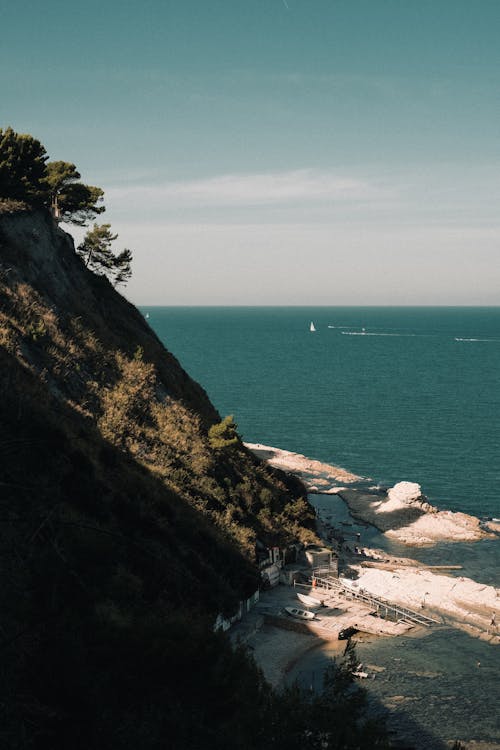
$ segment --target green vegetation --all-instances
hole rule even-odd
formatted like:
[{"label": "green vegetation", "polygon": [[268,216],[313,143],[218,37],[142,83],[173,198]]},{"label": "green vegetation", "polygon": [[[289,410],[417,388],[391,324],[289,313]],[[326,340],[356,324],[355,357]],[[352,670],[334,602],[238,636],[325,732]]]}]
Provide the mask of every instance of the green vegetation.
[{"label": "green vegetation", "polygon": [[[49,161],[46,151],[41,143],[30,135],[17,133],[10,127],[5,130],[0,129],[0,213],[13,213],[36,207],[48,208],[56,220],[80,226],[86,226],[106,209],[103,203],[104,192],[101,188],[80,182],[81,176],[74,163],[63,161]],[[128,248],[115,255],[111,249],[112,242],[118,237],[111,233],[111,224],[95,225],[87,234],[78,249],[90,270],[108,277],[115,286],[126,284],[131,276],[132,253]]]},{"label": "green vegetation", "polygon": [[10,750],[103,750],[172,748],[179,750],[385,747],[382,730],[365,720],[363,699],[343,667],[330,672],[323,696],[315,697],[294,688],[281,693],[272,690],[243,648],[232,648],[225,634],[212,632],[217,613],[229,616],[259,586],[256,547],[316,541],[313,512],[299,483],[262,465],[240,444],[232,418],[221,419],[205,394],[157,339],[138,311],[115,291],[106,278],[89,274],[68,240],[44,211],[0,218],[0,392],[9,396],[0,400],[0,587],[2,594],[0,697],[0,745]]},{"label": "green vegetation", "polygon": [[83,184],[79,180],[81,176],[74,164],[62,161],[47,162],[48,156],[42,144],[30,135],[17,133],[10,127],[5,130],[0,129],[0,199],[20,202],[27,205],[50,207],[56,216],[66,222],[83,226],[105,210],[102,203],[104,192],[99,188]]},{"label": "green vegetation", "polygon": [[10,127],[5,130],[0,129],[0,198],[42,205],[47,198],[46,178],[47,174],[46,162],[48,157],[44,148],[41,143],[30,135],[15,133]]},{"label": "green vegetation", "polygon": [[63,221],[81,226],[85,226],[99,214],[106,210],[102,204],[104,193],[100,188],[83,184],[79,181],[81,176],[74,164],[62,161],[54,161],[47,164],[45,183],[48,188],[48,196],[52,210]]},{"label": "green vegetation", "polygon": [[217,449],[223,449],[237,445],[239,441],[236,431],[237,427],[234,422],[233,415],[228,415],[220,423],[211,426],[208,434],[211,447]]},{"label": "green vegetation", "polygon": [[77,252],[83,259],[86,266],[96,273],[104,275],[112,281],[115,286],[124,284],[131,278],[131,271],[132,253],[128,248],[115,255],[111,247],[112,243],[117,239],[119,235],[111,233],[111,224],[95,225],[87,232],[82,242],[77,248]]}]

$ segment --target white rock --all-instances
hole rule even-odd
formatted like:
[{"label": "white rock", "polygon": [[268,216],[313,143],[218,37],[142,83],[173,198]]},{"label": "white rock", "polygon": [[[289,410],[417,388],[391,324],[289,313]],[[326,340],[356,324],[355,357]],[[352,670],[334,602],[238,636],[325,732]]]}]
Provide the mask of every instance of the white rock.
[{"label": "white rock", "polygon": [[389,500],[395,501],[406,504],[411,504],[420,501],[425,500],[425,498],[422,494],[420,484],[406,481],[403,481],[396,484],[392,488],[388,490],[388,496]]}]

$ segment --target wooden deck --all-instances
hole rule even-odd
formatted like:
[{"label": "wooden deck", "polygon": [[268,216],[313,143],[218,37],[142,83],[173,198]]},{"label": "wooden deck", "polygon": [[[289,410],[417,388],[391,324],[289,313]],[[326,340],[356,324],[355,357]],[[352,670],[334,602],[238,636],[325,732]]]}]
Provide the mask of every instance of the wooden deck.
[{"label": "wooden deck", "polygon": [[[402,622],[427,627],[441,623],[437,620],[422,613],[392,602],[381,597],[377,597],[364,590],[347,585],[332,576],[320,576],[313,573],[311,583],[315,597],[324,598],[325,602],[327,597],[336,596],[339,600],[355,601],[366,606],[371,612],[386,619],[392,618],[397,622]],[[319,597],[320,591],[325,593],[325,597]]]}]

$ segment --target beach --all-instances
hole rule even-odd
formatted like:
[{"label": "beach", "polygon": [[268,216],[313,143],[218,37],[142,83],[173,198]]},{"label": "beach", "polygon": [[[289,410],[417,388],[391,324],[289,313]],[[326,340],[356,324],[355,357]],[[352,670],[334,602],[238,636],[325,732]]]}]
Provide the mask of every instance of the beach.
[{"label": "beach", "polygon": [[[234,643],[241,642],[246,644],[268,681],[275,687],[282,686],[288,674],[301,658],[311,651],[323,645],[328,641],[317,633],[291,618],[279,617],[285,606],[296,603],[294,588],[279,586],[262,593],[258,605],[230,630],[230,636]],[[346,644],[336,640],[329,640],[329,646],[341,657]]]},{"label": "beach", "polygon": [[[246,444],[249,449],[272,466],[300,477],[313,498],[323,495],[336,495],[344,501],[352,518],[373,526],[389,538],[395,539],[409,549],[408,556],[392,556],[386,551],[355,543],[352,539],[342,542],[349,524],[336,525],[335,517],[316,506],[318,533],[338,552],[340,559],[340,576],[356,590],[361,590],[434,618],[443,625],[457,629],[495,645],[500,644],[500,590],[460,575],[451,575],[447,568],[460,568],[452,565],[429,566],[411,557],[411,548],[432,545],[442,542],[473,542],[486,538],[495,538],[494,524],[489,525],[470,515],[439,510],[428,503],[417,485],[403,482],[391,490],[382,490],[364,479],[338,467],[310,459],[300,454],[259,444]],[[321,635],[313,630],[311,635],[278,633],[274,627],[267,626],[254,634],[253,646],[255,658],[264,671],[268,669],[274,683],[283,678],[289,664],[300,658],[301,652],[312,648],[308,639],[313,638],[321,645]],[[273,654],[272,667],[266,666],[268,653]]]},{"label": "beach", "polygon": [[[408,595],[395,576],[414,593],[414,608],[433,614],[442,590],[450,602],[434,614],[444,623],[396,637],[356,636],[358,657],[365,664],[386,668],[360,684],[385,691],[388,703],[415,717],[419,728],[428,727],[439,737],[481,741],[500,740],[500,731],[494,727],[498,686],[494,679],[500,654],[487,635],[492,616],[488,597],[476,622],[475,584],[497,587],[500,546],[490,517],[499,517],[497,464],[498,428],[498,344],[457,342],[454,337],[498,337],[499,310],[448,310],[324,308],[311,313],[319,333],[310,335],[302,308],[202,311],[149,308],[155,329],[203,384],[222,415],[235,413],[239,433],[259,457],[285,472],[295,473],[306,487],[324,538],[342,557],[341,575],[359,584],[359,575],[376,575],[377,589],[389,598]],[[275,682],[309,679],[305,672],[315,668],[317,685],[335,642],[276,627],[263,619],[261,629],[252,635],[253,652]],[[418,482],[441,516],[421,506],[391,508],[387,502],[387,489],[404,480]],[[366,327],[367,332],[409,334],[404,336],[349,336],[328,326]],[[208,357],[215,347],[220,354],[217,364],[207,368]],[[429,602],[428,572],[437,594]],[[447,510],[464,512],[466,518],[449,514]],[[461,623],[462,611],[471,621]],[[274,590],[293,590],[281,584]],[[440,672],[442,678],[422,675]],[[448,729],[440,728],[446,716]]]}]

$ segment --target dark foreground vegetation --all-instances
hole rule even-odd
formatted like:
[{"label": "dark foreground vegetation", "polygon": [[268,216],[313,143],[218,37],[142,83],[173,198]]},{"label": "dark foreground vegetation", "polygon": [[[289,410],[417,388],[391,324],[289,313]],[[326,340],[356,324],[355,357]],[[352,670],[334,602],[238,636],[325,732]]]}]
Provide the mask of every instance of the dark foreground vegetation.
[{"label": "dark foreground vegetation", "polygon": [[212,632],[217,614],[230,615],[258,586],[257,552],[267,546],[316,541],[313,513],[298,483],[263,466],[243,447],[231,419],[222,420],[199,385],[192,381],[147,325],[138,311],[117,294],[106,277],[92,274],[75,251],[71,238],[58,228],[46,206],[34,211],[12,204],[0,217],[0,582],[1,597],[0,746],[11,750],[149,748],[199,749],[208,748],[386,748],[385,733],[365,718],[363,694],[353,686],[349,668],[332,669],[320,698],[294,689],[279,693],[272,690],[243,648],[232,649],[225,634]]}]

